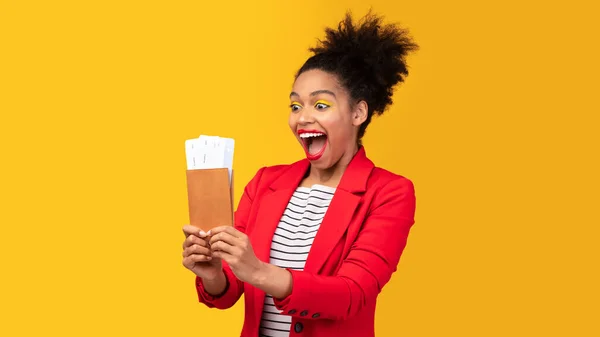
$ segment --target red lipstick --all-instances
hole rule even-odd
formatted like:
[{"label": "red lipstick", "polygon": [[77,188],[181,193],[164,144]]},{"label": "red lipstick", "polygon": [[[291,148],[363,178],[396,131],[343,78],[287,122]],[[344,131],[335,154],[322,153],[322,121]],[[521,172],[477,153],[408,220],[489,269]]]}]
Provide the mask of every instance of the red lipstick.
[{"label": "red lipstick", "polygon": [[[308,160],[314,161],[320,159],[324,153],[327,146],[327,136],[325,132],[319,130],[311,129],[312,130],[304,129],[299,129],[297,133],[303,145]],[[319,150],[313,151],[313,147],[317,147],[317,145]]]}]

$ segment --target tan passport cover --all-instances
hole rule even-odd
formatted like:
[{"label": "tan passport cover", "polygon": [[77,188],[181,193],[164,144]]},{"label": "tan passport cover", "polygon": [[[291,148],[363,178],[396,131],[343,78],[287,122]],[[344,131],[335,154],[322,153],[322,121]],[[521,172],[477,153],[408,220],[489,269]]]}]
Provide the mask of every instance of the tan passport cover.
[{"label": "tan passport cover", "polygon": [[217,169],[198,169],[186,171],[189,215],[191,225],[206,231],[218,226],[233,225],[233,173],[231,185],[229,181],[229,173],[227,168]]}]

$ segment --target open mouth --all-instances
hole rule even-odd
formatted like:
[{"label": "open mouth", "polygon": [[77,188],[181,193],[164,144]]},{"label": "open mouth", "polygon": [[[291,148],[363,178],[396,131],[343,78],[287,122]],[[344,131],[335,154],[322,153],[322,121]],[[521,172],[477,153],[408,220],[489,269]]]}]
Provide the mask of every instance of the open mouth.
[{"label": "open mouth", "polygon": [[311,132],[300,131],[299,136],[301,139],[304,146],[306,152],[308,156],[317,159],[322,155],[326,147],[327,143],[327,136],[325,133],[317,131],[309,131]]}]

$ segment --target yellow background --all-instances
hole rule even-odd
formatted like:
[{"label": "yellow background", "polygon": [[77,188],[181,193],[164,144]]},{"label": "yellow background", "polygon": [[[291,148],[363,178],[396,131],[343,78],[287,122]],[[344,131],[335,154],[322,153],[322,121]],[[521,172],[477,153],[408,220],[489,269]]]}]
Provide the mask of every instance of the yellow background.
[{"label": "yellow background", "polygon": [[181,267],[181,226],[187,222],[183,140],[205,134],[235,137],[236,198],[259,167],[298,160],[303,154],[287,127],[288,99],[292,76],[326,25],[337,24],[348,7],[362,16],[371,4],[375,11],[410,28],[421,49],[410,60],[410,75],[395,96],[395,105],[369,127],[365,141],[368,154],[379,165],[413,179],[418,195],[417,221],[398,271],[380,298],[376,322],[377,336],[599,336],[599,136],[598,8],[594,1],[370,1],[264,1],[258,4],[211,1],[0,1],[0,191],[2,200],[0,215],[0,336],[237,336],[244,315],[241,303],[229,311],[210,310],[197,303],[192,274]]}]

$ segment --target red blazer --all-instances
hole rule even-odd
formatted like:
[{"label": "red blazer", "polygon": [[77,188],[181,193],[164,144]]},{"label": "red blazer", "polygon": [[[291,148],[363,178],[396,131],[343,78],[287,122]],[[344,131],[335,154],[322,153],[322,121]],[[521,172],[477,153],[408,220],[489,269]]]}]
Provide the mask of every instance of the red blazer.
[{"label": "red blazer", "polygon": [[[374,336],[374,319],[377,296],[395,271],[414,221],[415,207],[415,194],[412,182],[406,178],[376,167],[366,156],[365,150],[361,147],[345,171],[323,220],[307,259],[304,271],[292,271],[293,291],[286,299],[275,300],[276,307],[284,313],[293,317],[290,336],[330,337],[337,336]],[[262,261],[269,262],[271,239],[289,200],[309,168],[309,161],[305,159],[292,164],[261,168],[246,187],[235,214],[235,227],[248,235],[256,255]],[[245,317],[241,337],[258,337],[265,293],[258,289],[237,279],[227,264],[223,263],[226,276],[229,284],[227,290],[219,297],[210,296],[203,288],[201,280],[196,278],[196,285],[199,301],[210,307],[225,309],[234,305],[243,293],[245,300]]]}]

